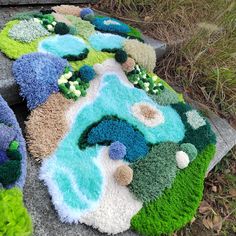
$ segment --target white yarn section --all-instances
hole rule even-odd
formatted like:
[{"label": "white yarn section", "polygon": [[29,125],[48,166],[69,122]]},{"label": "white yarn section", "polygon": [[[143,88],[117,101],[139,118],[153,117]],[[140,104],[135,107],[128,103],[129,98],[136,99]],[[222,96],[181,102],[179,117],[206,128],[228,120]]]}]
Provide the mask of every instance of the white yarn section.
[{"label": "white yarn section", "polygon": [[[44,183],[48,188],[49,193],[52,197],[52,202],[59,215],[59,217],[62,222],[73,223],[78,223],[80,219],[81,214],[84,214],[81,211],[70,207],[64,202],[63,195],[55,181],[54,176],[57,171],[64,173],[70,180],[72,184],[73,190],[76,194],[78,197],[78,199],[81,199],[88,204],[91,208],[96,208],[99,203],[98,201],[94,202],[88,199],[80,190],[77,186],[76,181],[70,171],[64,167],[63,166],[53,165],[53,169],[49,162],[53,162],[53,159],[57,159],[55,155],[54,155],[50,157],[49,157],[42,162],[42,165],[39,172],[39,179],[43,181],[44,181]],[[101,159],[101,156],[102,152],[100,152],[98,157],[94,161],[95,164],[100,168],[101,168],[100,163],[97,159]]]},{"label": "white yarn section", "polygon": [[187,153],[186,153],[182,151],[178,151],[177,153],[176,151],[176,160],[178,168],[183,169],[187,167],[189,165],[190,161],[188,156]]},{"label": "white yarn section", "polygon": [[123,232],[130,228],[130,222],[132,218],[142,207],[142,202],[138,201],[132,194],[126,186],[122,186],[117,183],[114,177],[114,174],[117,168],[125,163],[124,161],[120,160],[115,161],[109,158],[108,149],[107,147],[104,147],[102,151],[102,157],[97,160],[101,162],[102,170],[104,177],[104,188],[101,199],[97,208],[93,210],[87,212],[80,216],[80,222],[92,226],[102,232],[110,234],[115,234]]},{"label": "white yarn section", "polygon": [[187,121],[190,125],[191,125],[193,129],[198,129],[198,128],[203,126],[206,125],[206,122],[202,116],[201,117],[197,110],[192,110],[187,112],[186,111]]}]

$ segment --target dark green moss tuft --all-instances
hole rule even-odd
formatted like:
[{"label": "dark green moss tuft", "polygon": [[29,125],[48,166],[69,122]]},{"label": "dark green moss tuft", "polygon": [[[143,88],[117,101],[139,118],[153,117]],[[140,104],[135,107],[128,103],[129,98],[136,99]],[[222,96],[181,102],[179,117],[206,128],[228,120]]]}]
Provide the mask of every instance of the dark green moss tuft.
[{"label": "dark green moss tuft", "polygon": [[206,120],[206,125],[202,126],[195,130],[191,126],[187,121],[187,119],[186,112],[192,110],[193,108],[189,105],[181,102],[179,103],[170,105],[178,112],[185,126],[186,131],[184,139],[183,138],[182,143],[190,143],[194,145],[197,149],[199,153],[200,152],[204,150],[209,144],[215,144],[216,142],[216,137],[210,126],[209,122]]},{"label": "dark green moss tuft", "polygon": [[86,58],[89,52],[90,51],[86,48],[85,50],[84,48],[84,51],[78,55],[67,55],[63,56],[63,58],[68,60],[69,61],[77,61],[82,60]]},{"label": "dark green moss tuft", "polygon": [[54,32],[57,34],[62,35],[68,34],[70,32],[70,28],[64,23],[62,22],[58,22],[55,26]]},{"label": "dark green moss tuft", "polygon": [[115,56],[116,61],[122,64],[122,63],[126,62],[126,61],[128,57],[127,53],[123,50],[120,49],[116,51]]}]

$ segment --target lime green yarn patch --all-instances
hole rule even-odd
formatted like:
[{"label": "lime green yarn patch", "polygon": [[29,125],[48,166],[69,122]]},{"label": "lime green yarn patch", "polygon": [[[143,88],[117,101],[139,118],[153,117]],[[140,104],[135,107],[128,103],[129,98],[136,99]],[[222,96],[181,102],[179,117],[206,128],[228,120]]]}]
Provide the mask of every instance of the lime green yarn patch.
[{"label": "lime green yarn patch", "polygon": [[38,47],[38,44],[44,37],[39,38],[29,43],[25,43],[17,41],[16,41],[8,36],[9,31],[11,30],[13,26],[19,23],[18,19],[7,23],[3,30],[0,33],[0,39],[1,37],[0,44],[0,50],[10,58],[12,59],[16,59],[25,54],[36,52]]},{"label": "lime green yarn patch", "polygon": [[32,222],[30,217],[26,209],[23,204],[23,198],[21,190],[17,188],[13,188],[9,190],[0,190],[0,235],[3,236],[27,236],[32,235],[33,230],[32,226]]},{"label": "lime green yarn patch", "polygon": [[131,30],[128,34],[129,37],[130,35],[130,38],[135,38],[140,40],[143,41],[142,38],[142,34],[139,30],[135,28],[130,26],[130,30]]},{"label": "lime green yarn patch", "polygon": [[76,70],[80,69],[83,65],[87,65],[92,66],[97,63],[103,63],[106,59],[113,58],[114,56],[114,54],[105,52],[98,52],[91,48],[90,48],[87,56],[88,57],[81,61],[73,61],[69,62],[73,69]]},{"label": "lime green yarn patch", "polygon": [[76,34],[83,37],[84,39],[88,39],[91,34],[95,32],[95,27],[88,21],[83,20],[80,18],[75,16],[69,15],[65,15],[66,18],[70,21],[71,21],[72,25],[76,28]]},{"label": "lime green yarn patch", "polygon": [[197,209],[202,198],[204,186],[204,178],[209,164],[215,152],[215,145],[210,144],[187,168],[179,172],[171,188],[164,191],[163,195],[159,198],[150,203],[145,204],[143,208],[132,218],[131,223],[132,228],[136,231],[141,234],[148,235],[159,235],[172,233],[177,230],[181,228],[186,224],[191,221]]}]

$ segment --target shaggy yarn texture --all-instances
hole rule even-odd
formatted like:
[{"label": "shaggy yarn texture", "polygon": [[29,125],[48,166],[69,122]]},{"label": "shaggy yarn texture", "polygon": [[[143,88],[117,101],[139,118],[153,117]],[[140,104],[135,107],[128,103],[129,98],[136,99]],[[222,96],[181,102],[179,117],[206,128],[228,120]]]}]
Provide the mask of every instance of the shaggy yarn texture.
[{"label": "shaggy yarn texture", "polygon": [[[177,94],[169,85],[153,73],[156,63],[155,49],[144,43],[140,31],[114,18],[99,15],[90,8],[80,8],[76,6],[62,5],[38,12],[19,13],[12,21],[8,22],[1,32],[0,50],[10,58],[17,59],[13,65],[13,74],[20,89],[20,94],[26,101],[31,112],[26,123],[26,135],[29,152],[35,160],[41,162],[39,177],[47,187],[56,212],[62,222],[72,224],[83,223],[93,227],[103,233],[114,234],[121,233],[131,228],[139,234],[148,235],[156,235],[171,234],[191,221],[201,200],[203,190],[205,173],[209,163],[214,154],[216,140],[209,123],[200,112],[185,103],[181,94]],[[14,185],[9,185],[1,180],[10,181],[4,176],[17,177],[18,172],[14,170],[15,176],[6,171],[1,171],[0,180],[3,186],[10,188],[16,185],[22,187],[25,175],[25,154],[18,131],[14,126],[15,122],[7,122],[5,112],[3,112],[4,119],[0,123],[0,167],[14,160],[21,161],[19,178]],[[20,227],[26,234],[31,231],[26,216],[22,215],[25,223]],[[3,225],[4,233],[8,229]],[[17,145],[19,141],[19,154]],[[19,223],[17,218],[15,224]],[[6,134],[6,139],[2,138]]]},{"label": "shaggy yarn texture", "polygon": [[25,182],[26,172],[26,148],[25,141],[22,135],[21,130],[14,114],[2,97],[0,95],[0,213],[0,235],[24,235],[28,236],[32,235],[32,224],[31,219],[25,208],[23,203],[22,190]]},{"label": "shaggy yarn texture", "polygon": [[59,90],[57,81],[62,74],[66,65],[67,65],[67,61],[63,59],[56,57],[52,55],[41,53],[31,53],[33,54],[28,54],[15,61],[13,65],[13,74],[17,83],[20,87],[20,94],[26,99],[28,108],[31,110],[43,103],[47,100],[51,93],[58,92]]},{"label": "shaggy yarn texture", "polygon": [[87,48],[85,43],[83,39],[69,35],[65,34],[67,35],[60,35],[54,36],[47,38],[40,42],[39,49],[39,51],[45,53],[49,53],[59,57],[65,57],[70,55],[74,56],[78,56],[83,53],[86,48]]},{"label": "shaggy yarn texture", "polygon": [[1,37],[0,44],[0,50],[7,56],[12,59],[16,59],[24,55],[29,53],[36,52],[37,50],[38,44],[42,39],[43,38],[39,38],[29,43],[26,43],[18,41],[15,40],[10,37],[9,36],[9,32],[12,28],[13,27],[19,23],[18,19],[7,23],[3,30],[0,33],[0,39]]},{"label": "shaggy yarn texture", "polygon": [[38,107],[32,111],[26,123],[26,134],[27,134],[26,138],[28,146],[28,150],[32,156],[33,156],[37,159],[41,159],[46,157],[52,154],[58,145],[59,142],[66,133],[69,128],[66,122],[65,114],[67,110],[67,108],[72,102],[61,95],[62,94],[56,93],[58,94],[52,94],[44,104]]},{"label": "shaggy yarn texture", "polygon": [[28,214],[26,209],[23,204],[23,199],[22,192],[17,188],[13,188],[9,190],[6,190],[0,189],[0,213],[1,211],[0,218],[0,235],[6,236],[17,235],[31,236],[33,231],[32,222],[30,217]]},{"label": "shaggy yarn texture", "polygon": [[10,37],[18,41],[28,43],[37,39],[41,37],[50,35],[50,34],[40,23],[36,22],[32,19],[28,20],[25,20],[21,21],[17,24],[13,26],[9,32],[9,37]]},{"label": "shaggy yarn texture", "polygon": [[[15,140],[19,143],[19,150],[21,157],[21,174],[15,183],[9,185],[7,188],[12,188],[10,187],[16,186],[20,188],[23,188],[25,182],[26,172],[26,145],[20,128],[15,116],[13,112],[9,107],[8,105],[0,95],[0,123],[6,125],[7,127],[11,127],[14,133],[11,137],[11,139],[9,135],[10,135],[11,131],[8,134],[5,139],[3,143],[2,142],[1,143],[2,137],[0,141],[1,145],[0,146],[6,147],[6,140],[10,141]],[[10,128],[7,128],[8,131]]]},{"label": "shaggy yarn texture", "polygon": [[15,139],[16,135],[16,133],[13,128],[6,125],[2,123],[0,123],[0,150],[6,151],[8,148],[10,143]]},{"label": "shaggy yarn texture", "polygon": [[77,34],[85,39],[88,39],[91,34],[95,33],[95,26],[93,25],[88,21],[83,20],[80,18],[76,17],[72,15],[66,15],[65,17],[67,18],[76,29],[76,34]]},{"label": "shaggy yarn texture", "polygon": [[80,17],[80,14],[81,8],[77,6],[71,5],[59,5],[61,6],[56,6],[52,7],[52,11],[53,10],[58,13],[66,15],[72,15]]},{"label": "shaggy yarn texture", "polygon": [[127,53],[130,56],[141,66],[142,66],[148,70],[149,72],[153,72],[154,69],[156,64],[156,55],[155,51],[152,47],[137,40],[127,39],[124,43],[124,49]]}]

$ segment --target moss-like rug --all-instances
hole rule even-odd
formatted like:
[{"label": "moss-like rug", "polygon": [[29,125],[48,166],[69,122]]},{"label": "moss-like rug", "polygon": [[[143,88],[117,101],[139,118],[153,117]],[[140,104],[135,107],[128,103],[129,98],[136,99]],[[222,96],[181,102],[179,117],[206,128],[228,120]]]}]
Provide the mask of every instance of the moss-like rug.
[{"label": "moss-like rug", "polygon": [[20,94],[24,98],[31,113],[26,124],[26,136],[29,152],[41,164],[39,177],[47,186],[55,208],[62,222],[73,223],[84,223],[93,227],[104,233],[113,234],[124,232],[130,228],[144,235],[158,235],[171,233],[181,228],[193,218],[202,197],[205,172],[215,152],[215,136],[208,121],[201,113],[184,102],[182,95],[178,94],[163,80],[153,73],[156,62],[155,49],[143,42],[142,35],[138,30],[116,19],[97,15],[91,9],[65,5],[39,12],[26,12],[14,16],[1,32],[0,50],[10,58],[16,59],[13,65],[13,74],[20,89]]}]

